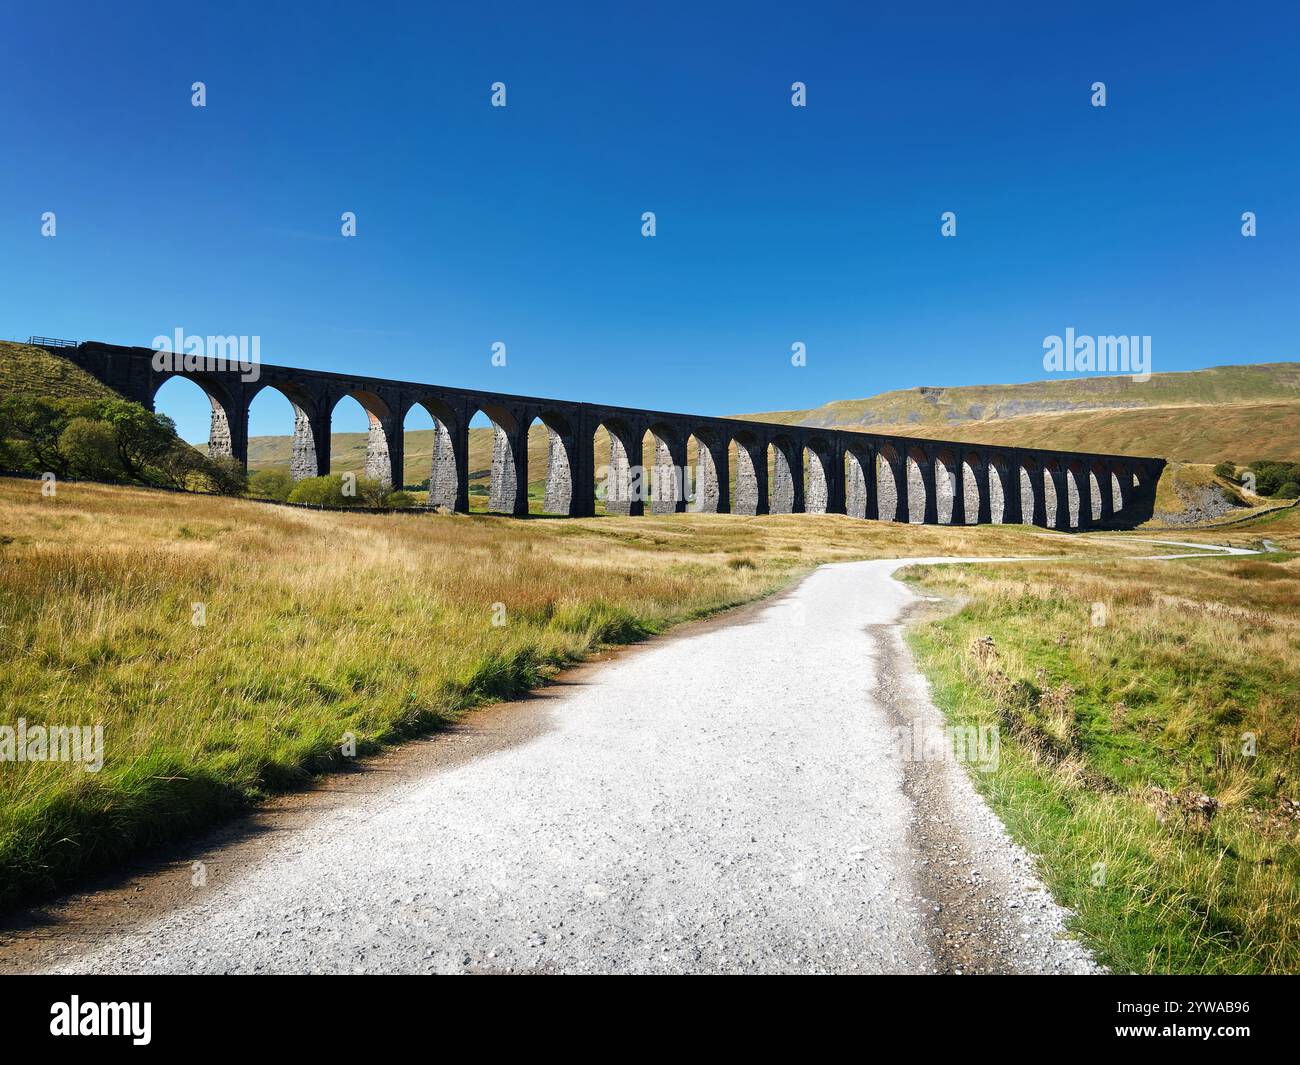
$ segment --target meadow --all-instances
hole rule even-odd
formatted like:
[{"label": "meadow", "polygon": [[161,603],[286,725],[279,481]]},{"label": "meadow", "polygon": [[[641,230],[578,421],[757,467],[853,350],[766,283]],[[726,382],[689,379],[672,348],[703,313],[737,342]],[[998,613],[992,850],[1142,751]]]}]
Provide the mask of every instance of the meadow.
[{"label": "meadow", "polygon": [[998,726],[1003,738],[998,771],[971,775],[1014,837],[1039,858],[1039,871],[1060,901],[1078,914],[1074,928],[1106,964],[1123,973],[1300,973],[1300,556],[1300,511],[1292,510],[1212,538],[1258,544],[1261,533],[1294,549],[1247,558],[1203,557],[1156,563],[1122,560],[993,566],[911,567],[906,578],[963,604],[958,611],[913,629],[911,643],[939,704],[953,724]]},{"label": "meadow", "polygon": [[680,622],[769,594],[821,562],[912,554],[1056,554],[1088,549],[1080,539],[1019,528],[950,529],[861,522],[842,517],[677,515],[667,517],[521,520],[487,516],[318,512],[227,498],[65,482],[51,499],[31,480],[0,477],[0,721],[104,726],[105,761],[99,773],[55,762],[0,763],[0,903],[52,888],[153,844],[176,838],[338,763],[345,734],[352,733],[361,754],[452,721],[476,704],[517,695],[602,645],[636,641]]}]

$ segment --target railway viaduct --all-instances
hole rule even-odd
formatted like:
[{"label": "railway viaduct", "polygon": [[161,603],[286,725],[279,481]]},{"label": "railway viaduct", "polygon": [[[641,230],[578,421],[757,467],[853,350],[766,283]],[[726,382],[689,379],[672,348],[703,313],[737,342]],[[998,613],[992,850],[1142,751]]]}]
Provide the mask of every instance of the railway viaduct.
[{"label": "railway viaduct", "polygon": [[[209,452],[247,462],[249,405],[261,389],[278,389],[292,404],[295,420],[291,471],[295,479],[329,473],[331,415],[338,401],[350,395],[366,410],[370,423],[365,474],[391,484],[403,481],[403,427],[406,414],[418,404],[433,418],[437,436],[429,483],[429,506],[459,512],[469,510],[469,423],[480,412],[493,422],[494,444],[488,510],[519,515],[528,513],[528,429],[538,419],[549,432],[549,453],[544,512],[572,516],[594,515],[597,486],[593,437],[602,426],[610,436],[610,462],[602,483],[606,512],[631,515],[691,510],[735,514],[828,513],[927,524],[1021,523],[1065,529],[1138,524],[1150,516],[1163,459],[970,444],[553,400],[260,364],[253,375],[215,360],[160,366],[154,349],[85,342],[52,348],[124,396],[152,409],[158,388],[173,375],[189,378],[202,388],[212,404]],[[690,439],[695,441],[696,466],[684,479]],[[653,442],[652,454],[642,455],[647,433]]]}]

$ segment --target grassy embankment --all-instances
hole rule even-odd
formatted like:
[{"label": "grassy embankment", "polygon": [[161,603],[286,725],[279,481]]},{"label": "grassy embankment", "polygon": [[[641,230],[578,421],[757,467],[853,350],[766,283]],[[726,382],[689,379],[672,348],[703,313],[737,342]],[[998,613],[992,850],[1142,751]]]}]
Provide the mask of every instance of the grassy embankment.
[{"label": "grassy embankment", "polygon": [[[0,723],[104,725],[106,760],[101,773],[50,762],[0,765],[0,900],[54,885],[157,841],[187,832],[334,761],[344,732],[355,733],[362,751],[454,719],[468,707],[525,690],[600,644],[632,641],[677,622],[769,593],[818,562],[917,553],[1054,553],[1085,548],[1078,539],[1013,528],[941,529],[802,515],[748,519],[726,516],[530,521],[483,517],[320,513],[207,496],[185,496],[106,486],[65,484],[48,500],[35,482],[0,478]],[[205,605],[206,625],[192,625],[194,603]],[[506,625],[492,625],[495,603],[504,604]]]},{"label": "grassy embankment", "polygon": [[[998,771],[971,774],[1016,839],[1040,858],[1040,870],[1058,899],[1078,913],[1077,931],[1117,971],[1195,973],[1300,973],[1300,567],[1296,553],[1278,553],[1256,558],[1209,558],[1159,562],[1118,561],[911,569],[906,576],[964,603],[956,614],[915,628],[911,640],[939,704],[954,723],[1001,725],[1003,741]],[[1212,538],[1258,543],[1262,536],[1300,551],[1300,511],[1291,510]],[[1092,625],[1093,603],[1104,604],[1104,624]],[[991,635],[992,652],[978,641]]]}]

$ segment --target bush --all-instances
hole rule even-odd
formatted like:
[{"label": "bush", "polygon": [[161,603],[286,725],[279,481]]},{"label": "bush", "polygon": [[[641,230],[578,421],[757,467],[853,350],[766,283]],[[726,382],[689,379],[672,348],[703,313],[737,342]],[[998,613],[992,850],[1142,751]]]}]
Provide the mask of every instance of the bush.
[{"label": "bush", "polygon": [[151,467],[151,480],[169,487],[181,490],[198,490],[207,487],[206,476],[208,461],[200,452],[178,440],[177,443]]},{"label": "bush", "polygon": [[1300,482],[1292,480],[1281,486],[1274,494],[1276,498],[1283,499],[1295,499],[1300,498]]},{"label": "bush", "polygon": [[1223,479],[1235,482],[1237,481],[1236,468],[1235,464],[1229,461],[1222,461],[1214,466],[1213,471],[1214,476]]},{"label": "bush", "polygon": [[1266,460],[1260,460],[1250,463],[1249,468],[1255,476],[1256,493],[1263,496],[1276,496],[1281,488],[1290,482],[1300,483],[1300,463],[1291,463]]},{"label": "bush", "polygon": [[287,498],[287,502],[339,507],[347,505],[343,492],[343,480],[341,475],[330,475],[303,479],[294,485]]},{"label": "bush", "polygon": [[77,417],[70,420],[58,438],[58,449],[67,464],[67,470],[70,476],[112,481],[121,477],[123,471],[118,455],[116,434],[109,424],[84,417]]},{"label": "bush", "polygon": [[230,456],[219,456],[205,459],[202,472],[208,484],[209,490],[217,494],[228,496],[239,496],[245,494],[247,487],[247,473],[240,461]]},{"label": "bush", "polygon": [[248,494],[256,498],[269,499],[283,502],[288,500],[296,484],[288,470],[276,468],[255,471],[248,476]]},{"label": "bush", "polygon": [[288,502],[309,504],[333,507],[363,507],[404,509],[414,506],[415,502],[412,496],[402,490],[392,491],[377,480],[349,475],[346,483],[352,490],[349,495],[344,492],[345,484],[344,475],[336,474],[327,476],[306,479],[296,483],[288,496]]}]

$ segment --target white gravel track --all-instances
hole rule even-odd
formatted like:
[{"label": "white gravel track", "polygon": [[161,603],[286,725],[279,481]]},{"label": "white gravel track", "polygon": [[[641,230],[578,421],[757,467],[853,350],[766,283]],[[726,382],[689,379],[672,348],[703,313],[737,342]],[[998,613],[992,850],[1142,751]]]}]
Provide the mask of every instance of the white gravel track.
[{"label": "white gravel track", "polygon": [[[197,891],[191,905],[99,941],[90,953],[61,961],[67,972],[935,972],[961,969],[941,945],[944,937],[999,944],[992,964],[967,971],[1094,972],[1087,952],[1063,934],[1065,916],[1034,878],[1029,858],[1012,844],[956,764],[943,763],[925,786],[961,808],[921,818],[907,792],[890,716],[900,700],[940,721],[900,642],[900,615],[917,597],[891,576],[899,566],[933,559],[852,563],[821,567],[790,592],[733,622],[658,641],[596,669],[575,691],[543,703],[550,726],[528,742],[351,801],[274,840],[259,860],[220,891]],[[925,821],[943,823],[942,862],[985,893],[963,930],[932,877],[937,846],[922,847]]]}]

